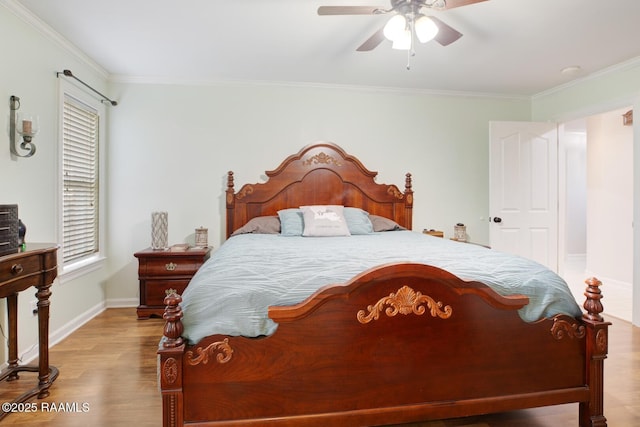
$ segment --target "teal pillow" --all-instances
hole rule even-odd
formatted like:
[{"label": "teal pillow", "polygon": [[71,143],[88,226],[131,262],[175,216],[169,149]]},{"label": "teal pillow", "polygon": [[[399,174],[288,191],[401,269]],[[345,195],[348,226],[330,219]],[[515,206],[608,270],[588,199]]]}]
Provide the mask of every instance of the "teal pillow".
[{"label": "teal pillow", "polygon": [[370,234],[374,232],[373,225],[369,217],[368,212],[358,208],[349,207],[345,207],[343,213],[347,223],[348,228],[351,234],[354,235]]},{"label": "teal pillow", "polygon": [[302,211],[297,208],[292,208],[288,209],[278,210],[278,216],[280,220],[281,231],[280,234],[286,236],[301,236],[303,232],[304,227],[304,223]]}]

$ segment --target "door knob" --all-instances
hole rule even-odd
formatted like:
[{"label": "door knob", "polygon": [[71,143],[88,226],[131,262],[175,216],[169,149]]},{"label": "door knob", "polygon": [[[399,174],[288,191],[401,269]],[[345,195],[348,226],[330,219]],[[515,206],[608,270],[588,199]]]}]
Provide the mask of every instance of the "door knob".
[{"label": "door knob", "polygon": [[503,220],[499,217],[494,217],[493,220],[493,222],[497,223],[501,223],[502,221]]}]

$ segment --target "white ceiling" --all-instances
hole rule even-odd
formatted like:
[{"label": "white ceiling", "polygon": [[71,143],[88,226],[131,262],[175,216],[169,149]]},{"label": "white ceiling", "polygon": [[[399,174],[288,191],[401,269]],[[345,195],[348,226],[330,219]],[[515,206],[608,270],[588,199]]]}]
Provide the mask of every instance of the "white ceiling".
[{"label": "white ceiling", "polygon": [[[323,5],[367,5],[388,8],[391,0],[17,0],[12,1],[25,7],[100,65],[114,78],[133,78],[152,81],[189,82],[251,81],[379,87],[529,96],[623,63],[635,64],[640,58],[640,0],[491,0],[432,14],[464,34],[462,38],[445,48],[434,42],[418,46],[410,70],[406,70],[407,52],[392,50],[387,40],[371,52],[356,52],[356,48],[385,23],[389,16],[317,16],[317,7]],[[581,66],[579,73],[562,74],[563,67]]]}]

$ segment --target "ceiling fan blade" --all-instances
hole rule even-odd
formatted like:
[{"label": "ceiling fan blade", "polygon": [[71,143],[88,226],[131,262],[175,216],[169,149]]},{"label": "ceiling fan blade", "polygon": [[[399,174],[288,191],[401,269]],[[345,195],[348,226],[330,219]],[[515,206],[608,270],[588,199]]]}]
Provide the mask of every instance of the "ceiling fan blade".
[{"label": "ceiling fan blade", "polygon": [[320,6],[317,11],[318,15],[370,15],[378,13],[381,13],[382,9],[380,7],[368,6]]},{"label": "ceiling fan blade", "polygon": [[460,38],[463,34],[446,24],[444,22],[433,16],[428,17],[436,24],[439,29],[437,34],[434,39],[436,41],[443,46],[446,46],[454,42]]},{"label": "ceiling fan blade", "polygon": [[383,32],[384,28],[382,28],[377,31],[368,39],[361,45],[355,50],[359,51],[370,51],[376,48],[385,38]]},{"label": "ceiling fan blade", "polygon": [[446,0],[446,6],[442,10],[446,10],[455,8],[469,5],[481,2],[488,1],[486,0]]}]

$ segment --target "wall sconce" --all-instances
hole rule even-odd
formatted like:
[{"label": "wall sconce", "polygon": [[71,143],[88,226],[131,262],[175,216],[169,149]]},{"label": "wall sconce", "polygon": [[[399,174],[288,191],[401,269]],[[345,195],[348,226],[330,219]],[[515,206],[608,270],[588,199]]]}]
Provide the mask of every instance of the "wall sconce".
[{"label": "wall sconce", "polygon": [[[20,157],[30,157],[35,154],[36,148],[31,139],[38,133],[39,129],[38,116],[27,113],[16,113],[20,106],[20,98],[12,95],[10,98],[10,113],[9,126],[10,150],[13,155]],[[20,150],[28,150],[24,155],[18,152],[16,144],[16,132],[24,139],[20,144]]]}]

